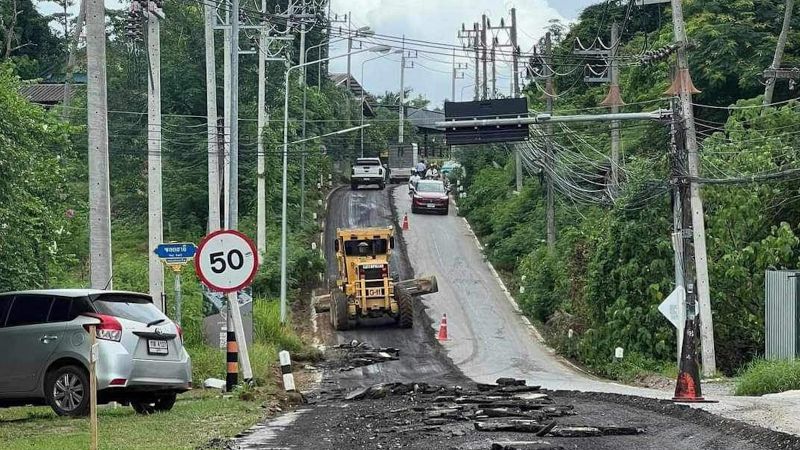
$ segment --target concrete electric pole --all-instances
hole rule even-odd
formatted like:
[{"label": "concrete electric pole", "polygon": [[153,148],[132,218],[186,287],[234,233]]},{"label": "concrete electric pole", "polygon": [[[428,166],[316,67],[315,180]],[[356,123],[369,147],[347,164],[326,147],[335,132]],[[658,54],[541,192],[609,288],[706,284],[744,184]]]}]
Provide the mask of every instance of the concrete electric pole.
[{"label": "concrete electric pole", "polygon": [[113,287],[112,269],[109,170],[107,110],[106,61],[106,29],[104,0],[86,0],[86,14],[87,70],[88,74],[87,87],[88,162],[89,166],[89,208],[90,280],[91,287],[95,289],[109,289]]},{"label": "concrete electric pole", "polygon": [[[555,249],[556,237],[555,215],[554,204],[554,188],[553,177],[550,175],[546,175],[546,237],[548,249],[552,251]],[[552,115],[554,104],[554,74],[552,68],[552,45],[549,31],[545,36],[544,62],[545,60],[544,74],[546,81],[545,91],[546,103],[545,113]],[[547,137],[545,141],[547,158],[547,162],[554,171],[555,168],[554,147],[552,142],[553,136],[553,130],[552,126],[549,122],[545,124],[545,133]]]},{"label": "concrete electric pole", "polygon": [[482,16],[482,25],[480,30],[480,34],[482,54],[481,58],[482,60],[482,70],[483,74],[482,85],[482,90],[481,99],[488,99],[488,82],[487,59],[487,53],[488,47],[487,38],[488,18],[484,13]]},{"label": "concrete electric pole", "polygon": [[[263,139],[263,133],[267,118],[265,106],[266,86],[266,54],[269,44],[269,38],[267,29],[262,22],[259,32],[259,42],[257,51],[258,67],[257,108],[257,221],[256,244],[259,258],[262,262],[266,252],[266,191],[265,166],[266,158]],[[261,11],[264,15],[267,10],[267,0],[261,0]]]},{"label": "concrete electric pole", "polygon": [[[612,24],[611,34],[610,75],[610,83],[609,92],[606,98],[601,103],[601,105],[610,107],[612,115],[619,113],[620,106],[624,105],[621,96],[619,84],[619,67],[618,54],[620,41],[618,24],[616,22]],[[614,119],[611,123],[611,172],[610,191],[612,196],[615,196],[618,191],[619,183],[620,148],[620,122]]]},{"label": "concrete electric pole", "polygon": [[161,116],[160,65],[160,20],[164,14],[154,1],[142,2],[147,15],[148,82],[148,224],[148,257],[149,293],[160,310],[166,312],[166,306],[164,302],[164,268],[162,262],[154,252],[155,248],[164,241],[163,234],[162,181],[161,142],[162,133]]},{"label": "concrete electric pole", "polygon": [[[781,64],[791,25],[791,22],[794,0],[786,0],[785,5],[784,18],[782,27],[777,44],[773,60],[770,69],[775,70],[779,69]],[[767,77],[763,105],[766,106],[770,105],[772,102],[774,90],[777,79],[776,77]]]},{"label": "concrete electric pole", "polygon": [[209,233],[218,230],[220,226],[220,196],[219,149],[217,143],[217,95],[215,49],[214,34],[215,8],[209,4],[204,4],[205,18],[205,47],[206,69],[207,105],[208,161],[208,224],[207,228]]},{"label": "concrete electric pole", "polygon": [[700,329],[702,348],[702,363],[703,375],[707,377],[712,376],[716,371],[715,353],[713,331],[713,321],[710,298],[703,205],[700,190],[700,183],[695,180],[699,177],[700,165],[692,100],[692,95],[698,91],[694,88],[689,71],[687,50],[688,42],[685,29],[681,0],[671,0],[675,40],[678,45],[677,54],[677,69],[671,92],[679,97],[681,112],[685,133],[685,146],[687,157],[688,174],[691,180],[688,195],[690,199],[691,214],[684,212],[684,228],[691,219],[693,244],[690,250],[684,249],[684,259],[688,262],[692,257],[693,251],[696,268],[696,287],[692,285],[692,281],[688,276],[684,276],[687,292],[687,305],[693,305],[691,300],[696,292],[700,319]]}]

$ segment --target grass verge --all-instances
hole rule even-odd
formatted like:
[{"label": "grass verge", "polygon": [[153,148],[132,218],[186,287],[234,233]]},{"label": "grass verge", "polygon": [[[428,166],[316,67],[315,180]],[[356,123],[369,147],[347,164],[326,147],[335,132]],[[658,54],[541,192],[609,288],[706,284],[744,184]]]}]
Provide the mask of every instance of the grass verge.
[{"label": "grass verge", "polygon": [[757,396],[768,394],[800,389],[800,360],[789,361],[785,360],[767,360],[761,359],[751,362],[736,379],[735,395]]},{"label": "grass verge", "polygon": [[[207,391],[197,391],[181,395],[172,411],[145,416],[136,415],[131,407],[101,407],[98,412],[100,449],[192,449],[204,446],[211,440],[225,440],[256,423],[264,415],[260,402],[245,401],[235,398],[224,399],[220,394]],[[49,407],[20,407],[0,410],[0,440],[3,448],[19,450],[83,450],[89,447],[89,422],[87,418],[74,419],[56,416]]]}]

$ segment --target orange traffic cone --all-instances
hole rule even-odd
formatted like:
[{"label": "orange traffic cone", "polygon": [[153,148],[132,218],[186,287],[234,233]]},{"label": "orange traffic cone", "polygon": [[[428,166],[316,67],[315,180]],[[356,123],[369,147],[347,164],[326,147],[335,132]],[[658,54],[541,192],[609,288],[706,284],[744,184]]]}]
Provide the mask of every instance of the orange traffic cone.
[{"label": "orange traffic cone", "polygon": [[404,217],[402,223],[402,230],[409,230],[409,223],[407,213],[403,215],[405,216]]},{"label": "orange traffic cone", "polygon": [[681,361],[676,385],[675,394],[672,400],[675,402],[717,402],[713,400],[707,400],[702,396],[699,369],[696,358],[696,348],[695,343],[696,329],[694,320],[691,318],[687,318],[685,324],[683,345],[681,350]]},{"label": "orange traffic cone", "polygon": [[440,341],[448,340],[447,319],[446,314],[443,314],[443,316],[441,320],[438,333],[437,338]]}]

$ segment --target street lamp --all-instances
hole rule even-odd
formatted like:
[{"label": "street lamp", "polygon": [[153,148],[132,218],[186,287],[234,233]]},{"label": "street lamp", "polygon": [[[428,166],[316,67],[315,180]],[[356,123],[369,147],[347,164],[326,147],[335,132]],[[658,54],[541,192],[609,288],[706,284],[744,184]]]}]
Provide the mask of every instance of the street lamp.
[{"label": "street lamp", "polygon": [[288,116],[289,112],[290,74],[292,70],[305,67],[314,64],[338,58],[345,57],[364,52],[389,52],[391,47],[384,45],[376,46],[349,52],[344,54],[313,61],[289,67],[285,73],[284,125],[283,148],[282,181],[282,206],[281,229],[281,252],[280,269],[281,275],[280,298],[280,303],[281,323],[285,323],[286,315],[287,273],[286,274],[287,256],[287,214],[288,192]]},{"label": "street lamp", "polygon": [[[372,58],[370,58],[362,62],[361,67],[361,75],[360,79],[362,90],[360,111],[361,113],[361,120],[360,122],[363,127],[364,124],[364,105],[366,93],[365,85],[364,80],[364,67],[367,62],[382,58],[388,56],[392,54],[396,54],[403,53],[403,50],[398,49],[388,53],[383,54]],[[364,128],[361,129],[360,144],[360,149],[361,157],[364,158]]]}]

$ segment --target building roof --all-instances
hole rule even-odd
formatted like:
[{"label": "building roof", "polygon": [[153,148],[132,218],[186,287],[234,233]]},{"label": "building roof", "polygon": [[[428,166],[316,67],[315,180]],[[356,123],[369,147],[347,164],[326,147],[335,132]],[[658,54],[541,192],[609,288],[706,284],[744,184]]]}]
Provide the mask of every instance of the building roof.
[{"label": "building roof", "polygon": [[[351,75],[350,78],[350,91],[358,99],[364,98],[364,114],[371,117],[375,115],[374,110],[375,99],[370,94],[366,92],[361,84]],[[344,73],[330,73],[329,77],[336,86],[346,86],[347,84],[348,74]]]},{"label": "building roof", "polygon": [[407,120],[415,127],[426,133],[441,133],[442,131],[435,126],[435,122],[440,121],[444,121],[445,116],[443,111],[436,111],[406,106],[404,109]]},{"label": "building roof", "polygon": [[[30,101],[34,103],[45,105],[54,105],[60,103],[64,100],[64,95],[65,85],[52,83],[46,84],[31,84],[20,86],[20,93]],[[84,86],[72,84],[71,91],[73,95],[80,90],[84,90]]]}]

